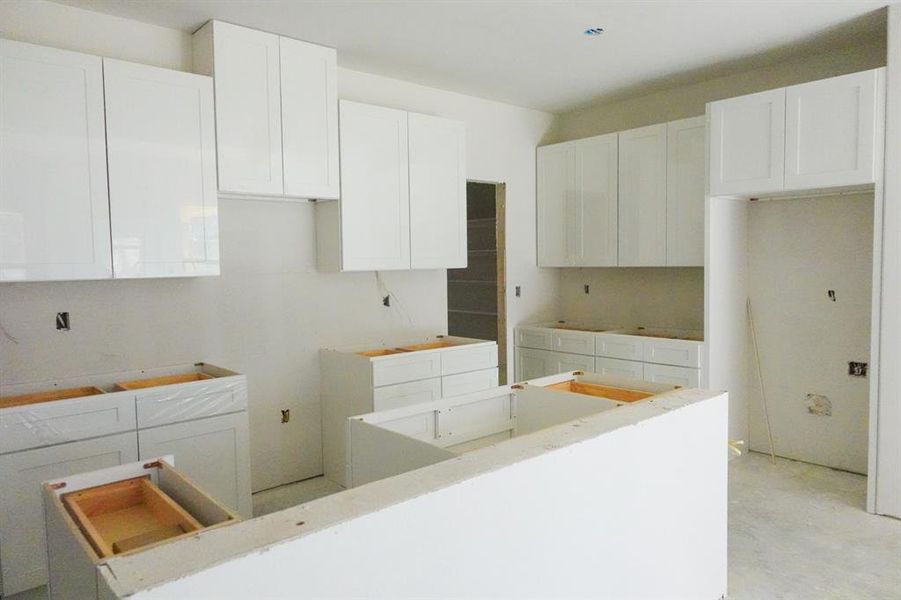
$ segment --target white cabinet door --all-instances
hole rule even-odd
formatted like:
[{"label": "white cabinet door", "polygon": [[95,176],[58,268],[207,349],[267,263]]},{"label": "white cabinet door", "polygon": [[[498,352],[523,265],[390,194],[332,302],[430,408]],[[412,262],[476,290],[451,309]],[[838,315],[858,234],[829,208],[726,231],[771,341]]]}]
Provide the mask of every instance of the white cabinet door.
[{"label": "white cabinet door", "polygon": [[282,135],[279,44],[279,36],[217,21],[212,23],[218,155],[219,192],[238,194],[283,195]]},{"label": "white cabinet door", "polygon": [[135,432],[130,432],[117,435],[70,443],[0,456],[0,559],[2,574],[2,596],[7,596],[48,583],[41,482],[132,462],[138,459]]},{"label": "white cabinet door", "polygon": [[99,279],[112,277],[109,230],[102,66],[101,58],[0,39],[0,281]]},{"label": "white cabinet door", "polygon": [[690,368],[646,363],[644,366],[644,379],[649,382],[670,384],[681,386],[687,388],[697,388],[699,385],[699,370]]},{"label": "white cabinet door", "polygon": [[198,484],[201,489],[220,502],[247,518],[252,518],[249,460],[248,416],[246,411],[138,431],[138,443],[142,460],[169,454],[173,455],[176,467]]},{"label": "white cabinet door", "polygon": [[515,346],[522,347],[540,349],[551,349],[553,346],[553,334],[554,330],[550,328],[525,326],[515,328],[514,333]]},{"label": "white cabinet door", "polygon": [[666,158],[667,124],[659,124],[619,133],[619,198],[618,265],[623,266],[666,266]]},{"label": "white cabinet door", "polygon": [[575,163],[577,204],[575,214],[568,214],[567,217],[579,219],[570,227],[578,233],[573,243],[575,254],[574,261],[577,266],[617,266],[618,242],[618,137],[615,133],[581,140],[577,142]]},{"label": "white cabinet door", "polygon": [[407,115],[404,111],[345,101],[340,101],[340,140],[342,195],[340,202],[340,213],[342,269],[346,271],[410,269],[410,238]]},{"label": "white cabinet door", "polygon": [[782,191],[784,182],[785,103],[785,88],[714,102],[709,105],[710,149],[710,192],[712,196],[754,194]]},{"label": "white cabinet door", "polygon": [[547,374],[556,374],[571,371],[581,370],[587,372],[594,372],[595,366],[595,357],[582,355],[556,352],[550,352],[549,363],[550,372]]},{"label": "white cabinet door", "polygon": [[599,374],[641,380],[644,378],[644,363],[640,362],[600,357],[597,357],[594,372]]},{"label": "white cabinet door", "polygon": [[284,192],[286,196],[321,199],[337,199],[339,195],[338,113],[336,75],[336,50],[288,38],[280,37],[280,51],[281,105],[284,161]]},{"label": "white cabinet door", "polygon": [[877,98],[881,69],[877,69],[789,87],[786,91],[785,189],[794,190],[856,185],[874,183],[875,177]]},{"label": "white cabinet door", "polygon": [[520,382],[542,377],[552,374],[551,355],[552,353],[548,351],[526,348],[515,348],[515,381]]},{"label": "white cabinet door", "polygon": [[118,278],[219,275],[219,253],[213,92],[211,79],[204,76],[112,60],[104,59],[111,226],[114,276]]},{"label": "white cabinet door", "polygon": [[574,232],[572,228],[576,218],[575,177],[575,143],[564,143],[537,148],[537,231],[538,247],[537,251],[539,267],[561,267],[572,266],[574,260],[573,253]]},{"label": "white cabinet door", "polygon": [[704,266],[704,248],[705,196],[706,118],[702,116],[667,123],[667,179],[666,266]]},{"label": "white cabinet door", "polygon": [[412,269],[455,268],[466,268],[467,262],[465,127],[461,122],[425,115],[410,113],[408,117],[409,152],[410,252]]}]

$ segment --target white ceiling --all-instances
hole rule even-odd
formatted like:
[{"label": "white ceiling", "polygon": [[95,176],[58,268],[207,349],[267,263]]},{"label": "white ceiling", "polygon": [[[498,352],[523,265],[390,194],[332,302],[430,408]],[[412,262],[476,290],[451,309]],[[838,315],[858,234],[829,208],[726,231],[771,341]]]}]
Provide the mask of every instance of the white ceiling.
[{"label": "white ceiling", "polygon": [[[342,66],[532,108],[560,112],[602,100],[641,93],[789,59],[800,54],[884,38],[884,0],[814,0],[496,1],[260,0],[56,0],[66,4],[192,32],[211,17],[335,47]],[[604,27],[605,34],[592,39],[582,33],[587,27]]]}]

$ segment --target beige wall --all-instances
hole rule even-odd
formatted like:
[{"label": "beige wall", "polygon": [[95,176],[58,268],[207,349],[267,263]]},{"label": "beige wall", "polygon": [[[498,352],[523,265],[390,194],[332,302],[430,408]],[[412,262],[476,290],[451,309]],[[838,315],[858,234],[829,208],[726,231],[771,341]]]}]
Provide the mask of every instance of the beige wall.
[{"label": "beige wall", "polygon": [[[318,349],[324,345],[378,343],[447,331],[446,271],[382,272],[382,279],[399,300],[385,309],[374,273],[333,274],[316,272],[314,206],[304,203],[228,199],[219,201],[222,275],[214,278],[81,282],[0,284],[0,324],[10,336],[0,335],[0,383],[9,384],[206,360],[247,374],[249,385],[253,488],[261,489],[321,473]],[[508,283],[523,286],[523,298],[508,298],[509,324],[550,318],[555,312],[557,272],[535,268],[534,148],[552,123],[552,115],[339,68],[339,96],[463,120],[467,126],[468,178],[507,182],[508,228]],[[4,37],[185,70],[191,63],[189,34],[37,0],[3,0],[0,4],[0,29]],[[55,313],[64,309],[71,313],[72,331],[58,334],[53,326]],[[280,424],[280,408],[291,408],[291,423]]]}]

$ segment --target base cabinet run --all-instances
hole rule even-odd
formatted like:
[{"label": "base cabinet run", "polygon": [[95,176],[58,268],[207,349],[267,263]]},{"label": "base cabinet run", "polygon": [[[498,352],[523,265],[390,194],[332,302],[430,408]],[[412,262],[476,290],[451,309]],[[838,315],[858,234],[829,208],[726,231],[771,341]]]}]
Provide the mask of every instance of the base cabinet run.
[{"label": "base cabinet run", "polygon": [[211,365],[203,364],[107,375],[85,387],[85,377],[76,381],[9,386],[0,388],[0,514],[0,596],[9,596],[47,583],[44,521],[40,506],[42,482],[163,455],[173,455],[180,469],[208,495],[246,518],[252,515],[246,380],[245,376]]}]

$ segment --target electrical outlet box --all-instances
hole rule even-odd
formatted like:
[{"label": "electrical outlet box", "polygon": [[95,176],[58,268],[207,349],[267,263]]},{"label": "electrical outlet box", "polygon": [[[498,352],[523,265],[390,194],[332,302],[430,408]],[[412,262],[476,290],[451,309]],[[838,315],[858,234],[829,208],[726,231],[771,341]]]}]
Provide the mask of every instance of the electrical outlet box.
[{"label": "electrical outlet box", "polygon": [[68,312],[60,312],[56,314],[56,329],[60,331],[70,331],[70,321]]},{"label": "electrical outlet box", "polygon": [[864,362],[856,362],[852,361],[847,364],[849,365],[848,374],[855,377],[866,377],[868,369],[868,363]]}]

